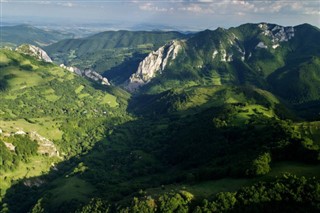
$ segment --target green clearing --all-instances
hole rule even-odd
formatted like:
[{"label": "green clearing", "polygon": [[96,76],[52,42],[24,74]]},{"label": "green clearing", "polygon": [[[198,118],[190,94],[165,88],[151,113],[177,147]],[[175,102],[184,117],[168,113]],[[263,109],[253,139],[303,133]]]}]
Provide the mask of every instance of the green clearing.
[{"label": "green clearing", "polygon": [[30,132],[35,131],[42,136],[47,138],[51,140],[61,140],[63,132],[59,129],[60,125],[60,121],[53,120],[53,119],[49,117],[44,117],[46,118],[40,118],[28,119],[33,121],[33,124],[28,121],[24,119],[11,120],[9,121],[0,120],[0,128],[5,131],[8,132],[15,132],[19,130],[22,130],[26,132]]},{"label": "green clearing", "polygon": [[150,188],[145,190],[148,195],[155,196],[159,196],[165,193],[175,191],[185,190],[193,194],[197,198],[207,198],[219,192],[232,192],[237,190],[245,186],[249,186],[260,181],[264,181],[279,177],[286,173],[290,173],[294,175],[307,177],[311,178],[313,177],[320,178],[320,165],[315,165],[305,164],[297,162],[278,162],[272,166],[271,172],[264,176],[256,178],[226,178],[215,180],[202,182],[194,184],[175,184],[165,185],[164,187]]},{"label": "green clearing", "polygon": [[[53,67],[49,69],[49,73],[57,77],[61,77],[59,78],[66,77],[64,76],[70,74],[68,73],[67,72],[67,71],[59,67]],[[72,75],[71,72],[70,75]]]},{"label": "green clearing", "polygon": [[58,96],[54,94],[47,94],[46,96],[45,94],[45,99],[49,101],[54,102],[58,100],[59,100],[60,96]]},{"label": "green clearing", "polygon": [[9,74],[14,76],[14,77],[8,80],[9,85],[12,91],[17,90],[28,87],[36,86],[44,82],[43,81],[42,77],[38,74],[40,73],[33,71],[28,72],[19,70],[15,67],[7,67],[7,68],[1,71],[0,73],[0,77],[2,77]]},{"label": "green clearing", "polygon": [[24,61],[20,61],[20,66],[27,66],[25,65],[32,67],[32,70],[35,70],[39,68],[39,66],[33,63],[29,60],[22,60]]},{"label": "green clearing", "polygon": [[265,176],[267,177],[271,177],[280,176],[285,173],[287,172],[298,176],[313,177],[315,177],[320,178],[320,165],[315,165],[307,164],[296,162],[291,162],[287,161],[289,162],[279,162],[273,165],[270,173]]},{"label": "green clearing", "polygon": [[78,97],[80,99],[82,99],[86,97],[90,97],[90,94],[88,93],[81,93],[83,94],[79,94]]},{"label": "green clearing", "polygon": [[54,94],[55,92],[55,90],[51,88],[48,88],[44,90],[43,89],[42,94],[46,95],[49,94]]},{"label": "green clearing", "polygon": [[53,102],[57,101],[60,97],[61,96],[57,96],[55,93],[55,90],[51,88],[47,88],[49,89],[44,89],[46,90],[42,91],[42,95],[44,95],[45,99],[49,101]]},{"label": "green clearing", "polygon": [[273,110],[266,108],[260,105],[249,105],[242,107],[240,111],[235,115],[234,119],[234,123],[239,124],[240,124],[250,119],[251,116],[254,115],[259,114],[270,118],[275,116]]},{"label": "green clearing", "polygon": [[19,94],[15,93],[11,93],[7,95],[3,98],[12,100],[16,99]]},{"label": "green clearing", "polygon": [[64,178],[60,178],[51,183],[53,184],[52,185],[56,187],[52,190],[51,189],[52,196],[50,200],[50,204],[54,206],[58,206],[62,204],[64,202],[73,200],[77,200],[81,202],[87,202],[90,198],[90,197],[95,190],[93,186],[89,183],[77,177],[66,177]]},{"label": "green clearing", "polygon": [[223,179],[203,182],[195,184],[189,184],[179,185],[181,184],[173,185],[165,185],[164,187],[160,187],[147,189],[145,191],[149,194],[153,196],[159,196],[163,194],[168,192],[184,190],[187,191],[191,193],[197,198],[209,197],[219,192],[235,191],[242,187],[243,186],[249,185],[255,182],[255,180],[253,179],[241,179],[225,178]]},{"label": "green clearing", "polygon": [[215,97],[214,97],[217,92],[222,90],[222,87],[216,86],[218,87],[207,87],[191,88],[187,89],[184,91],[187,95],[188,98],[187,101],[180,105],[179,110],[186,110],[197,107],[203,107],[207,105],[218,105],[222,103],[221,101],[215,99]]},{"label": "green clearing", "polygon": [[5,172],[0,170],[0,182],[1,196],[3,196],[4,195],[6,190],[13,184],[11,183],[21,179],[35,177],[45,174],[49,172],[52,165],[52,163],[58,162],[60,160],[56,158],[50,158],[43,156],[38,155],[40,156],[34,156],[30,157],[29,162],[25,163],[20,163],[18,167],[18,168],[13,171],[5,171]]},{"label": "green clearing", "polygon": [[0,55],[0,65],[6,65],[10,63],[11,61],[7,56],[7,55],[1,52]]},{"label": "green clearing", "polygon": [[82,85],[80,85],[75,91],[76,94],[80,94],[81,92],[85,87]]},{"label": "green clearing", "polygon": [[102,99],[100,103],[103,104],[107,104],[111,107],[113,107],[113,108],[118,106],[117,99],[116,97],[110,94],[105,94]]}]

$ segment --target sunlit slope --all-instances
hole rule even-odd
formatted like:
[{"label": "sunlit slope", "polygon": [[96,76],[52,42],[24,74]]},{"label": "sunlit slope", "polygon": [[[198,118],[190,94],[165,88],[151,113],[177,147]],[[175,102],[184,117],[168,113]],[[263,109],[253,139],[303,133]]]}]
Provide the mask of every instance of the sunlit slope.
[{"label": "sunlit slope", "polygon": [[1,100],[0,115],[1,121],[0,128],[6,131],[14,131],[21,128],[25,131],[37,131],[50,139],[59,140],[67,135],[64,130],[66,123],[64,118],[75,119],[92,119],[90,118],[105,119],[115,116],[121,108],[125,106],[128,95],[123,91],[113,88],[100,87],[102,89],[95,89],[91,83],[80,77],[68,71],[49,63],[42,62],[30,57],[8,50],[1,50],[0,55],[0,63],[1,69],[0,74]]}]

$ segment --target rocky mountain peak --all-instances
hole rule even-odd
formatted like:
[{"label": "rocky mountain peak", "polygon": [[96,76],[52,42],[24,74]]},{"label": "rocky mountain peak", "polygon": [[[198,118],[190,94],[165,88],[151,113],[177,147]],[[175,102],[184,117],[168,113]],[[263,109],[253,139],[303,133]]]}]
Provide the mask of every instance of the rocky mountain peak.
[{"label": "rocky mountain peak", "polygon": [[16,51],[21,53],[24,54],[32,56],[38,59],[46,62],[52,62],[52,60],[44,50],[40,48],[30,44],[24,44],[16,48]]},{"label": "rocky mountain peak", "polygon": [[141,61],[137,70],[134,74],[132,74],[126,87],[129,91],[133,91],[137,89],[141,86],[147,83],[153,78],[155,77],[157,73],[161,73],[170,63],[170,61],[174,60],[177,56],[179,52],[182,48],[181,43],[181,41],[174,40],[161,47],[157,50],[152,52],[142,61]]},{"label": "rocky mountain peak", "polygon": [[262,23],[257,26],[262,30],[262,34],[267,36],[271,37],[273,43],[276,43],[290,40],[291,39],[294,37],[294,28],[292,27],[285,27],[277,25],[268,24],[264,23]]}]

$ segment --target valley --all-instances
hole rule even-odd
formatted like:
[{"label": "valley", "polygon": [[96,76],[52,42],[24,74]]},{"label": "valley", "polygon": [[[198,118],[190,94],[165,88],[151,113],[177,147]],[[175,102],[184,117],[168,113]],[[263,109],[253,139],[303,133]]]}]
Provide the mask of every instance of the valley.
[{"label": "valley", "polygon": [[141,31],[106,31],[84,38],[67,38],[55,31],[49,45],[39,45],[38,38],[21,46],[20,39],[12,40],[5,38],[5,43],[19,48],[1,48],[0,53],[0,212],[227,212],[269,212],[270,208],[280,212],[317,212],[319,208],[320,164],[320,56],[319,29],[309,24],[287,27],[274,24],[260,23],[242,25],[228,29],[220,28],[192,33]]}]

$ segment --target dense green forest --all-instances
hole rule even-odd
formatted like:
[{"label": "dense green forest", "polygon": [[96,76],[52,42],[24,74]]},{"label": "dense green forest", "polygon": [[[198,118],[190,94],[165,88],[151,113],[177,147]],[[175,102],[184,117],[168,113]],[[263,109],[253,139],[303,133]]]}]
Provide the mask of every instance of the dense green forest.
[{"label": "dense green forest", "polygon": [[[75,46],[84,53],[80,56],[87,59],[86,45],[97,43],[92,48],[118,51],[122,48],[134,48],[145,43],[153,43],[152,49],[180,36],[184,39],[182,48],[175,60],[147,84],[132,93],[126,92],[123,82],[136,69],[125,61],[119,62],[122,68],[112,73],[115,77],[112,86],[101,85],[87,80],[52,63],[47,63],[9,49],[0,49],[0,212],[146,212],[320,212],[320,169],[319,70],[320,46],[318,41],[319,29],[308,25],[301,25],[294,28],[295,36],[290,40],[281,42],[278,48],[256,48],[257,43],[262,41],[267,45],[273,45],[271,39],[261,33],[263,29],[261,25],[247,24],[236,28],[209,30],[186,36],[171,32],[146,34],[139,32],[132,33],[125,31],[103,33],[81,40],[65,40],[47,47],[67,55]],[[222,48],[227,51],[233,51],[233,60],[224,61]],[[111,41],[103,45],[94,39],[102,36]],[[243,61],[238,47],[248,50]],[[299,41],[303,37],[308,40],[308,47]],[[71,63],[78,63],[77,59],[69,58]],[[271,29],[279,29],[274,25],[267,25]],[[131,67],[130,72],[124,67]],[[124,75],[117,77],[124,70]]]}]

